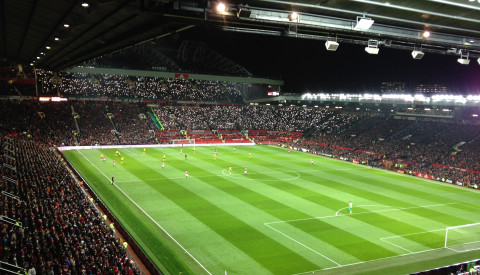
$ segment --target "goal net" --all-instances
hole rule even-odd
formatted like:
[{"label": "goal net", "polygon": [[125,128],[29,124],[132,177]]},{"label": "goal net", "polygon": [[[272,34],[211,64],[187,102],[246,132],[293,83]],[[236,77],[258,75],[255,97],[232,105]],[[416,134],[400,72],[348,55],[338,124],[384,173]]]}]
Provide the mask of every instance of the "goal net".
[{"label": "goal net", "polygon": [[468,250],[475,249],[480,249],[480,223],[473,223],[475,224],[470,224],[448,227],[446,228],[445,241],[445,248],[460,247],[464,246],[464,247],[470,249]]},{"label": "goal net", "polygon": [[187,146],[191,146],[195,147],[195,139],[173,139],[172,142],[173,145],[178,146],[183,146],[181,145]]}]

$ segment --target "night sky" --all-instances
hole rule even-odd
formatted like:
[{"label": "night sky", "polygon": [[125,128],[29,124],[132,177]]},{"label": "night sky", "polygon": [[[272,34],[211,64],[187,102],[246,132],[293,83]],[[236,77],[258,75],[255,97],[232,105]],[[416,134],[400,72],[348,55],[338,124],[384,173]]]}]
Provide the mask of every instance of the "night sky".
[{"label": "night sky", "polygon": [[447,86],[452,93],[475,94],[480,94],[480,66],[475,59],[471,59],[470,65],[462,65],[456,62],[458,56],[432,54],[427,52],[421,60],[414,60],[411,56],[411,52],[381,47],[378,55],[370,55],[364,51],[364,46],[359,45],[341,44],[336,52],[327,51],[324,46],[325,41],[320,41],[261,35],[217,31],[210,29],[197,28],[179,34],[178,41],[185,39],[206,42],[211,48],[241,65],[257,76],[280,78],[285,81],[284,92],[347,92],[378,91],[381,81],[396,81],[407,82],[407,87],[413,87],[417,84],[442,84]]}]

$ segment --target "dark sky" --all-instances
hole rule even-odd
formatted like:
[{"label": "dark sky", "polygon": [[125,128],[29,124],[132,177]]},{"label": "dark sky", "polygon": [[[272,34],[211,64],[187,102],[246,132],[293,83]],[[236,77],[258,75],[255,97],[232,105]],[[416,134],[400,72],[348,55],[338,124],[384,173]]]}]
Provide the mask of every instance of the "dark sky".
[{"label": "dark sky", "polygon": [[480,94],[480,66],[475,59],[471,59],[470,65],[462,65],[456,62],[458,56],[432,54],[427,52],[421,60],[414,60],[411,56],[411,52],[381,47],[378,55],[370,55],[364,51],[365,46],[345,44],[341,44],[336,52],[326,51],[323,41],[238,33],[200,29],[196,29],[180,35],[180,39],[187,39],[203,41],[207,42],[210,47],[245,67],[256,76],[279,77],[285,81],[285,87],[284,91],[301,93],[306,91],[321,92],[341,92],[368,91],[374,89],[378,89],[382,81],[399,81],[406,82],[408,86],[413,87],[417,84],[442,84],[447,86],[450,92],[468,93]]}]

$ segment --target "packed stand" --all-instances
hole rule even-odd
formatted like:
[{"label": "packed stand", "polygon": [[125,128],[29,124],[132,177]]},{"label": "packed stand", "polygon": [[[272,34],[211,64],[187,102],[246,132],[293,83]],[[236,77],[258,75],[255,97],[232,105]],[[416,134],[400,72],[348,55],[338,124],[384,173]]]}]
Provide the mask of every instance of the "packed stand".
[{"label": "packed stand", "polygon": [[49,94],[60,94],[64,96],[126,98],[136,98],[155,99],[171,101],[185,100],[194,101],[226,102],[243,103],[244,99],[239,90],[234,83],[228,82],[199,80],[179,78],[161,78],[120,75],[76,73],[64,72],[58,74],[61,80],[60,82],[51,81],[55,74],[48,71],[38,70],[39,83],[41,83],[43,92]]},{"label": "packed stand", "polygon": [[284,111],[281,107],[248,106],[208,106],[204,107],[158,107],[154,109],[166,129],[210,129],[233,130],[256,130],[279,131],[303,131],[312,127],[316,124],[321,122],[324,117],[329,113],[326,110],[314,108],[286,107]]},{"label": "packed stand", "polygon": [[0,181],[1,188],[4,192],[0,201],[0,209],[1,215],[10,218],[12,222],[3,221],[0,227],[0,233],[2,241],[0,245],[0,261],[10,263],[12,271],[24,274],[89,274],[139,274],[134,262],[129,259],[123,246],[117,239],[82,189],[77,185],[60,158],[43,143],[23,137],[18,136],[13,138],[5,138],[2,145],[4,158],[15,158],[10,164],[15,165],[16,170],[11,169],[4,165],[2,169],[3,177]]},{"label": "packed stand", "polygon": [[[412,174],[418,173],[432,175],[433,178],[455,182],[459,181],[472,186],[479,183],[480,168],[475,157],[479,154],[480,127],[475,125],[426,121],[393,120],[383,117],[358,118],[356,119],[348,118],[348,114],[329,118],[333,125],[336,118],[342,126],[332,131],[325,131],[317,130],[309,139],[301,141],[302,146],[318,153],[368,164],[380,167],[386,161],[397,164],[395,168],[400,168]],[[344,122],[350,120],[350,124]]]}]

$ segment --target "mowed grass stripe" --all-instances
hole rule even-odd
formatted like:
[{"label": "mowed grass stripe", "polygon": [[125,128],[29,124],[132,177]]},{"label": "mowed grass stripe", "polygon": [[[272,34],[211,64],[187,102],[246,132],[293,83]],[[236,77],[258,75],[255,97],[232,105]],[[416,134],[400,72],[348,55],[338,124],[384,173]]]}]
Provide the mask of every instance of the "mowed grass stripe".
[{"label": "mowed grass stripe", "polygon": [[[225,185],[224,182],[219,183],[215,184],[215,186],[223,190],[227,188],[230,190],[225,190],[228,192],[233,195],[238,197],[248,203],[253,204],[258,208],[272,215],[277,217],[281,220],[285,220],[291,217],[285,216],[279,216],[278,213],[272,213],[270,209],[275,209],[276,212],[278,208],[279,209],[284,209],[289,208],[287,206],[279,204],[278,205],[274,205],[273,207],[270,205],[272,200],[266,197],[265,197],[263,201],[264,201],[268,208],[267,209],[261,205],[258,204],[258,201],[251,201],[250,198],[246,199],[236,194],[246,194],[251,195],[247,193],[249,192],[244,192],[247,190],[238,190],[238,187],[232,189],[234,189],[235,190],[231,191],[232,187],[230,186],[235,186],[235,184],[234,183]],[[202,163],[210,171],[214,170],[223,169],[220,167],[211,167],[213,168],[209,167],[215,165],[210,165],[207,163]],[[305,215],[297,211],[293,211],[295,213],[294,217],[297,218],[302,217]],[[215,182],[220,182],[222,179],[220,179],[217,181],[212,181]],[[223,177],[223,179],[224,179],[227,179],[231,177]],[[342,258],[344,258],[348,255],[343,255]],[[269,179],[273,177],[268,177],[263,177]],[[248,175],[247,177],[243,178],[244,179],[248,179]],[[196,163],[191,161],[190,166],[192,163]],[[260,182],[256,183],[259,184],[263,184]],[[284,210],[280,213],[282,213],[286,211]],[[292,212],[292,208],[291,210],[290,208],[290,212]],[[261,173],[257,173],[256,175],[260,174]],[[313,216],[309,216],[307,217],[311,217]]]},{"label": "mowed grass stripe", "polygon": [[[315,217],[278,202],[267,196],[242,186],[245,184],[249,184],[248,176],[241,176],[243,183],[236,183],[239,181],[229,180],[231,177],[228,176],[218,177],[218,180],[210,181],[201,180],[206,184],[208,184],[225,192],[251,205],[261,211],[278,218],[279,220],[283,220],[303,218],[311,218]],[[343,258],[351,256],[344,251],[335,250],[335,253],[338,258]],[[203,165],[208,171],[212,171],[211,165],[203,163]],[[252,184],[268,186],[259,181]],[[322,247],[321,253],[324,253],[326,247]],[[272,177],[265,176],[266,179],[272,179]],[[291,226],[296,226],[296,224],[292,222]],[[261,173],[257,173],[256,176],[261,176]],[[281,181],[278,177],[276,182]],[[285,239],[284,241],[288,242],[290,241]],[[347,231],[344,235],[348,235]],[[330,262],[327,266],[331,266]],[[216,169],[220,169],[217,166]]]},{"label": "mowed grass stripe", "polygon": [[[376,245],[376,243],[385,246],[395,249],[395,248],[380,242],[379,239],[375,239],[376,242],[370,242],[367,240],[362,240],[368,245],[363,246],[369,249],[373,249]],[[274,213],[270,213],[269,209],[265,209],[261,207],[259,207],[262,211],[268,212],[274,216],[276,216],[281,220],[286,220],[286,217],[279,217]],[[349,233],[344,231],[338,227],[335,229],[342,233],[342,234],[347,240],[349,237]],[[362,228],[371,228],[368,230],[374,230],[370,224],[362,224]],[[357,236],[356,236],[350,239],[355,242],[362,238]],[[303,229],[305,228],[298,226],[298,223],[294,222],[290,225]],[[215,185],[219,188],[223,188],[221,187],[226,186],[223,183]],[[282,207],[287,207],[284,205],[276,205],[275,209]],[[302,214],[297,213],[298,219],[302,219]],[[358,255],[354,255],[352,256],[364,255],[364,252],[359,251]],[[266,203],[269,198],[265,198],[264,200]],[[418,231],[422,230],[418,228],[414,228]],[[310,216],[310,219],[313,220],[313,216]],[[235,193],[232,195],[239,197]],[[399,221],[396,221],[397,225],[399,225]],[[393,255],[391,254],[386,254],[385,256]],[[278,180],[276,183],[280,182],[282,180]],[[247,201],[245,202],[252,203],[251,201]],[[260,182],[257,184],[265,184]],[[239,192],[241,194],[245,192]],[[385,219],[389,219],[386,216]],[[349,254],[352,251],[348,251]],[[380,250],[385,248],[382,247]],[[246,199],[240,198],[244,200]],[[209,164],[203,164],[208,165]]]},{"label": "mowed grass stripe", "polygon": [[[401,234],[407,232],[412,232],[408,230],[414,229],[410,226],[402,227],[397,226],[393,228],[401,228],[405,230],[406,231],[399,231],[393,232],[391,233],[397,234]],[[409,210],[413,213],[415,213],[417,212],[413,209]],[[422,231],[418,229],[420,228],[416,228],[417,230],[416,229],[417,233],[419,231]],[[411,197],[410,198],[409,196],[408,201],[410,201]],[[399,190],[402,191],[405,193],[407,193],[403,190]],[[398,191],[399,191],[398,187],[397,190]],[[420,195],[424,195],[426,194],[422,194]],[[337,172],[338,174],[338,171],[334,171]],[[390,184],[389,187],[391,186]],[[397,223],[398,225],[398,220]],[[382,224],[384,223],[379,223]],[[388,228],[383,228],[386,229]],[[386,224],[388,224],[387,222]]]},{"label": "mowed grass stripe", "polygon": [[[421,199],[424,192],[419,192],[418,196],[412,196],[412,194],[418,194],[413,190],[404,190],[404,188],[395,187],[391,197],[380,195],[379,192],[372,192],[365,190],[367,188],[374,190],[374,188],[383,189],[383,195],[390,191],[382,186],[390,188],[392,186],[384,182],[378,182],[370,180],[359,175],[354,175],[347,173],[338,174],[335,170],[327,173],[333,175],[345,180],[339,181],[335,181],[339,184],[344,184],[343,182],[347,182],[348,187],[357,190],[355,191],[364,193],[363,197],[375,198],[375,201],[382,203],[388,203],[389,199],[393,205],[411,206],[418,205],[427,205],[435,203],[449,203],[444,201],[434,200],[435,201]],[[468,223],[468,220],[436,210],[437,208],[425,208],[420,211],[416,209],[410,209],[402,210],[410,213],[421,216],[427,219],[436,221],[447,226],[450,224],[463,224]],[[365,188],[361,192],[357,185]],[[403,201],[413,202],[414,201],[419,204],[407,203]],[[392,197],[399,198],[402,199],[392,199]]]},{"label": "mowed grass stripe", "polygon": [[336,247],[345,252],[354,256],[362,261],[394,256],[399,254],[391,250],[397,250],[396,248],[388,249],[381,245],[370,241],[350,232],[353,232],[352,228],[360,228],[359,226],[345,227],[344,228],[350,231],[343,230],[338,227],[331,224],[326,220],[318,219],[314,219],[312,220],[305,220],[290,222],[289,223],[316,237]]},{"label": "mowed grass stripe", "polygon": [[[197,179],[226,192],[233,196],[234,196],[257,208],[258,210],[283,219],[303,217],[312,217],[282,204],[274,201],[270,198],[264,196],[259,193],[253,192],[242,186],[248,183],[252,185],[261,186],[261,182],[251,181],[251,176],[244,176],[240,174],[239,178],[223,175],[215,179],[215,174],[218,174],[218,170],[224,169],[226,162],[216,161],[201,162],[203,169],[208,171],[212,171],[212,177],[208,177],[208,183],[203,176]],[[194,167],[193,163],[201,163],[192,159],[189,162],[190,167]],[[278,178],[274,178],[270,176],[263,176],[268,180],[278,180]],[[281,242],[289,244],[290,241],[285,239]],[[315,256],[315,257],[319,263],[318,255],[309,255],[310,257]],[[294,212],[292,216],[284,216],[284,214],[288,214]],[[325,266],[331,266],[332,262],[327,262]],[[241,184],[237,184],[239,179],[243,180]],[[196,155],[198,156],[200,151],[197,149]],[[260,177],[259,172],[254,176]],[[343,257],[348,257],[348,254],[344,254]],[[228,161],[229,165],[234,161]],[[280,174],[277,171],[275,175]],[[262,225],[264,221],[260,221]],[[340,253],[337,250],[336,253]],[[272,220],[270,217],[269,221]]]},{"label": "mowed grass stripe", "polygon": [[[208,200],[196,194],[188,189],[188,184],[194,184],[185,179],[182,184],[172,180],[164,179],[162,184],[153,184],[147,180],[146,183],[179,206],[191,214],[225,239],[243,251],[270,271],[275,274],[280,273],[287,268],[297,270],[318,268],[318,266],[308,261],[285,246],[277,242],[261,232],[247,224],[235,216],[231,215]],[[151,170],[149,174],[155,174],[156,170]],[[135,174],[137,172],[132,169],[131,173]],[[141,173],[137,177],[141,178]],[[130,170],[128,167],[124,169]]]},{"label": "mowed grass stripe", "polygon": [[415,194],[415,198],[423,200],[425,204],[441,203],[458,202],[455,200],[451,199],[434,195],[432,192],[425,192],[415,188],[415,186],[404,186],[398,184],[399,180],[389,180],[383,177],[375,177],[373,178],[365,176],[363,173],[357,173],[354,175],[350,173],[340,173],[337,171],[330,171],[327,173],[333,174],[340,177],[348,179],[351,183],[359,182],[363,183],[368,186],[374,186],[378,188],[382,188],[385,186],[388,191],[398,193],[394,196],[402,195],[406,196],[410,199],[413,199],[412,194]]},{"label": "mowed grass stripe", "polygon": [[[358,191],[347,193],[345,190],[350,189],[348,186],[341,186],[346,189],[341,191],[337,189],[337,184],[330,185],[325,184],[326,179],[319,179],[318,174],[324,174],[324,171],[304,171],[311,168],[309,161],[311,157],[315,158],[315,166],[319,165],[324,170],[333,170],[340,174],[353,170],[359,170],[362,177],[385,183],[379,183],[375,191],[384,192],[385,196],[392,196],[400,200],[407,199],[407,202],[409,196],[414,198],[414,203],[421,204],[428,202],[433,197],[432,201],[435,201],[445,197],[445,191],[449,190],[440,185],[425,183],[412,177],[405,177],[405,182],[399,182],[403,179],[397,175],[392,173],[392,182],[388,182],[386,175],[390,173],[376,174],[381,171],[360,166],[353,166],[349,163],[332,160],[325,158],[318,158],[310,155],[292,151],[291,156],[287,153],[281,154],[279,148],[260,146],[252,147],[237,147],[237,154],[231,154],[231,148],[219,149],[219,159],[223,159],[224,163],[220,163],[219,168],[226,166],[224,169],[228,167],[225,162],[236,163],[231,165],[240,168],[240,174],[243,170],[243,167],[249,167],[249,172],[252,173],[250,178],[258,177],[258,182],[246,181],[236,184],[243,187],[241,197],[246,196],[246,199],[254,201],[257,194],[263,194],[265,198],[275,201],[274,206],[276,206],[268,211],[277,211],[275,217],[285,215],[285,212],[275,210],[276,207],[288,207],[296,210],[295,203],[307,202],[305,199],[295,196],[275,186],[276,178],[280,177],[281,181],[285,181],[290,182],[285,177],[294,174],[288,170],[300,172],[301,178],[291,182],[295,185],[302,185],[306,191],[312,189],[323,194],[327,197],[335,198],[338,202],[340,207],[331,210],[337,210],[346,206],[349,199],[352,197],[357,206],[357,200],[362,202],[376,203],[368,197],[359,197],[354,194]],[[183,155],[178,154],[170,161],[167,157],[167,165],[176,166],[177,172],[172,174],[162,172],[160,176],[156,175],[153,177],[165,178],[182,184],[179,180],[184,174],[183,168],[192,167],[192,179],[204,185],[208,182],[210,186],[213,186],[223,192],[220,188],[215,187],[223,177],[219,174],[217,175],[212,171],[213,167],[207,167],[200,163],[205,161],[212,160],[213,147],[209,153],[209,150],[198,150],[196,154],[188,153],[192,160],[198,159],[198,164],[202,166],[202,170],[196,168],[188,165],[183,159]],[[371,214],[363,215],[352,215],[347,218],[351,220],[349,224],[345,225],[333,222],[333,226],[337,226],[341,228],[350,230],[359,226],[363,226],[366,231],[388,233],[382,226],[377,226],[373,227],[359,217],[364,217]],[[420,233],[407,236],[393,238],[398,245],[412,245],[407,247],[413,247],[415,241],[422,242],[421,235],[426,236],[431,233]],[[329,210],[323,204],[323,202],[308,201],[308,205],[319,206],[313,211],[304,211],[305,208],[297,209],[298,213],[290,212],[293,214],[303,213],[309,216],[318,209],[319,212]],[[420,221],[423,217],[415,215],[417,211],[411,210],[411,213],[398,211],[399,220],[404,221],[414,217]],[[460,208],[462,214],[467,214],[474,210],[464,206],[451,205],[447,207],[456,213]],[[422,183],[421,187],[422,197],[420,200],[415,200],[415,180]],[[409,188],[413,189],[412,194],[398,192],[398,190],[390,190],[384,185],[397,185],[405,191]],[[437,221],[423,219],[419,225],[430,227],[440,223]],[[262,197],[261,201],[266,203],[260,203],[260,213],[268,213],[264,209],[268,209],[268,204]],[[394,217],[386,214],[377,213],[382,219],[388,215],[386,223],[393,224]],[[229,178],[225,185],[237,182],[238,180],[242,181],[241,176]],[[438,187],[446,190],[441,192],[434,192],[434,196],[431,195],[428,189],[431,185],[433,190]],[[262,188],[257,186],[266,186],[265,191],[277,190],[276,194],[266,193],[262,193]],[[453,189],[459,192],[457,197],[448,199],[456,201],[463,197],[459,189]],[[193,192],[200,190],[201,186],[192,187],[184,186]],[[279,193],[289,197],[288,203],[281,200]],[[363,179],[358,182],[353,182],[354,185],[364,186]],[[362,228],[357,230],[356,236],[364,234]],[[253,157],[250,161],[248,158],[248,151],[252,151]],[[252,190],[256,193],[250,197],[248,195],[248,190]],[[254,173],[258,169],[262,169],[263,178],[260,174]],[[355,211],[359,210],[372,211],[368,207],[364,209],[355,208]],[[154,170],[160,169],[161,158]],[[381,218],[377,218],[374,222],[383,224],[384,220],[378,221]],[[390,233],[401,235],[402,230]],[[476,196],[464,196],[468,199],[472,200]],[[351,179],[342,179],[341,181],[351,182]],[[137,158],[139,157],[136,152],[132,157]],[[367,186],[370,190],[375,192],[374,188]],[[146,173],[148,170],[138,170]],[[216,181],[213,185],[209,181]],[[411,227],[407,230],[416,230]],[[136,175],[130,178],[135,179]],[[378,184],[373,183],[373,187]],[[177,203],[172,200],[172,204]],[[408,244],[409,240],[414,240]],[[301,237],[308,236],[303,234]],[[175,152],[178,153],[178,147]],[[431,245],[426,243],[427,247]],[[205,198],[204,194],[200,195]],[[242,201],[247,202],[244,198]],[[262,183],[261,179],[265,179]],[[170,184],[166,181],[165,184]],[[384,188],[377,188],[381,186]],[[414,222],[409,225],[417,223]],[[260,215],[268,217],[262,214]],[[362,225],[367,224],[367,226]]]},{"label": "mowed grass stripe", "polygon": [[[409,223],[391,219],[382,214],[375,214],[377,222],[373,223],[385,230],[389,231],[393,234],[396,235],[406,234],[410,232],[422,232],[424,229],[412,226]],[[333,172],[327,171],[326,174],[333,174],[337,176],[340,172],[345,177],[349,178],[349,182],[356,181],[356,186],[361,186],[361,182],[356,180],[358,177],[368,183],[368,179],[357,174],[353,176],[346,171],[339,172],[338,170],[333,170]],[[421,210],[412,208],[412,209],[403,210],[416,215],[427,217],[431,215],[422,215],[422,212],[439,213],[438,211],[421,209]],[[441,222],[441,225],[436,224],[437,228],[441,228],[447,226],[444,221],[451,221],[448,217],[452,215],[443,214],[443,218],[438,219],[434,217],[437,222]],[[379,192],[372,192],[366,191],[368,195],[362,197],[367,198],[376,198]],[[371,188],[373,190],[379,186],[384,186],[389,183],[379,184],[379,182],[368,184]],[[408,190],[408,192],[401,188],[395,188],[395,191],[399,191],[403,194],[411,194],[413,190]],[[384,196],[382,201],[375,201],[383,204],[386,202],[392,202],[391,197]],[[352,188],[356,188],[350,184],[347,188],[342,190],[345,192],[351,192]],[[344,181],[336,181],[336,187],[342,186]],[[414,200],[415,198],[409,195],[405,200],[410,201]],[[361,194],[360,190],[356,189],[353,194],[357,195]],[[372,215],[363,215],[358,217],[361,219]],[[415,241],[419,241],[413,236],[408,237],[409,238]],[[457,219],[457,222],[463,223],[464,219]],[[432,247],[438,247],[437,243]],[[420,197],[425,194],[421,192]],[[425,201],[425,203],[429,203],[429,201]],[[405,204],[409,206],[413,204]],[[387,186],[391,188],[391,185]],[[403,204],[403,201],[399,202]]]},{"label": "mowed grass stripe", "polygon": [[[157,221],[197,258],[203,265],[208,267],[210,271],[215,274],[224,270],[240,272],[239,268],[245,272],[250,272],[271,273],[254,260],[248,255],[201,222],[190,213],[181,208],[149,185],[145,184],[131,183],[126,182],[117,184],[125,192],[143,208],[147,211],[152,218]],[[154,184],[167,184],[169,183],[158,181],[150,181]],[[218,199],[223,202],[222,198]]]},{"label": "mowed grass stripe", "polygon": [[[175,256],[176,255],[171,248],[158,240],[156,235],[152,235],[150,231],[152,226],[150,221],[145,217],[143,213],[136,208],[124,203],[125,197],[116,190],[116,188],[107,183],[109,180],[99,173],[97,169],[84,159],[77,151],[64,151],[63,154],[95,191],[102,201],[107,202],[110,210],[114,212],[116,217],[129,232],[135,241],[150,255],[156,255],[151,259],[160,270],[169,270],[176,273],[179,272],[193,273],[186,264],[189,260],[181,257]],[[91,159],[100,160],[94,156],[100,156],[99,150],[81,150],[84,155]]]}]

